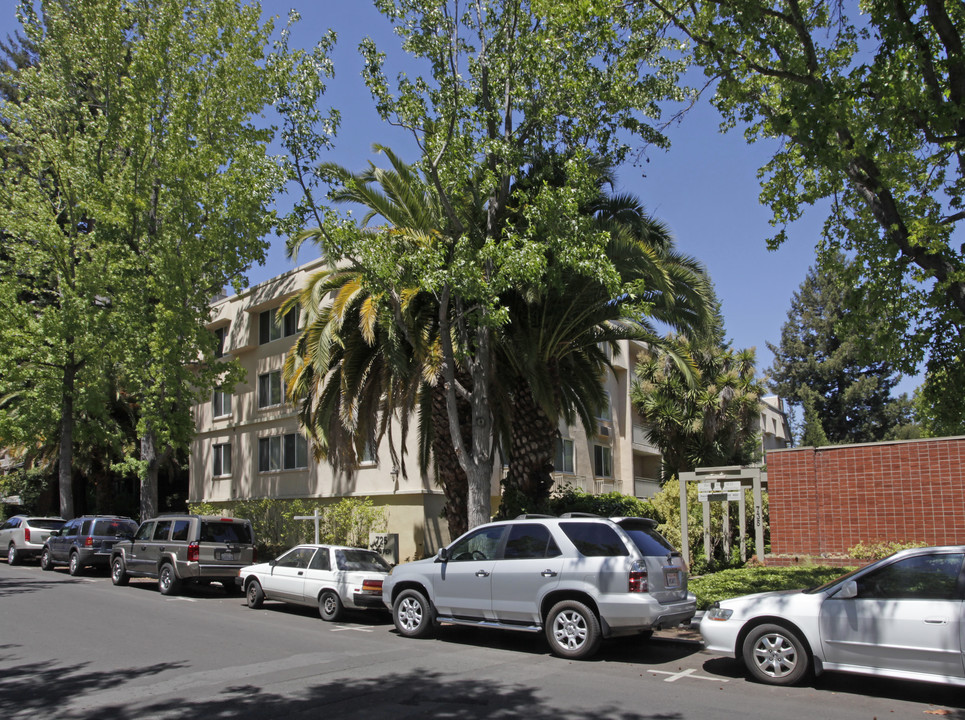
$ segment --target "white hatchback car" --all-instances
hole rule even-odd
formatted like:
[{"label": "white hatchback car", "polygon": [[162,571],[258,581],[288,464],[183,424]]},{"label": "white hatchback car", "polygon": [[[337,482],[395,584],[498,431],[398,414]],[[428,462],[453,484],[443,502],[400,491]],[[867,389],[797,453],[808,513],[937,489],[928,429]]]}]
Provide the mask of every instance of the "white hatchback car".
[{"label": "white hatchback car", "polygon": [[370,609],[385,610],[382,600],[382,583],[391,568],[381,555],[371,550],[343,546],[304,544],[295,547],[270,562],[251,565],[241,569],[240,576],[249,608],[259,608],[266,599],[311,606],[316,605],[323,620],[334,621],[341,619],[346,609]]},{"label": "white hatchback car", "polygon": [[705,613],[699,626],[708,652],[742,659],[752,677],[762,682],[779,685],[795,684],[811,671],[831,670],[965,686],[965,571],[965,545],[906,549],[819,587],[807,590],[761,593],[721,601]]}]

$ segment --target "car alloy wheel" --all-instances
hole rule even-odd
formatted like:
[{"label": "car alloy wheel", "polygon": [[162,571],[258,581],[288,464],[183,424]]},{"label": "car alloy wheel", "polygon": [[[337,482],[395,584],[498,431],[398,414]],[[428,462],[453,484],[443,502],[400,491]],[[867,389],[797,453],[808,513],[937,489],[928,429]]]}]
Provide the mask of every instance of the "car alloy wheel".
[{"label": "car alloy wheel", "polygon": [[48,548],[44,548],[41,555],[40,561],[40,565],[42,570],[49,571],[53,569],[53,564],[52,560],[50,556],[50,552]]},{"label": "car alloy wheel", "polygon": [[71,553],[69,561],[68,571],[70,575],[75,576],[79,574],[82,568],[79,562],[79,558],[76,552]]},{"label": "car alloy wheel", "polygon": [[593,611],[583,603],[575,600],[566,600],[558,603],[550,610],[546,627],[546,635],[554,654],[571,659],[582,659],[590,656],[596,652],[601,640],[601,631],[599,622]]},{"label": "car alloy wheel", "polygon": [[126,571],[124,561],[121,557],[117,557],[112,561],[111,568],[111,578],[114,585],[120,586],[127,585],[129,581],[129,577]]},{"label": "car alloy wheel", "polygon": [[399,633],[406,637],[416,638],[425,637],[431,633],[433,623],[431,605],[425,596],[419,591],[412,589],[406,589],[398,596],[393,607],[393,617],[394,623]]},{"label": "car alloy wheel", "polygon": [[173,595],[177,593],[180,588],[180,581],[177,577],[173,566],[169,563],[164,563],[159,570],[158,578],[159,592],[164,595]]},{"label": "car alloy wheel", "polygon": [[765,624],[753,629],[746,638],[743,647],[742,655],[746,665],[752,676],[760,682],[777,685],[792,685],[801,680],[807,672],[810,664],[810,655],[805,645],[795,633],[787,628],[772,624]]},{"label": "car alloy wheel", "polygon": [[15,565],[19,563],[19,555],[15,546],[11,543],[8,548],[7,556],[7,560],[9,565]]}]

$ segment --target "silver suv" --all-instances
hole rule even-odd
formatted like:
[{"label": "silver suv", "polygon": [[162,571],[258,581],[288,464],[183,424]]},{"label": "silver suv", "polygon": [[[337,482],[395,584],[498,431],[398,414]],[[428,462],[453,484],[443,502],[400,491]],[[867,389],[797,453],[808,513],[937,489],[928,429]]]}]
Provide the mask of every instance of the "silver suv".
[{"label": "silver suv", "polygon": [[595,653],[603,637],[643,633],[691,621],[696,611],[696,598],[687,591],[687,572],[679,553],[655,530],[656,522],[643,518],[607,518],[570,512],[558,518],[532,515],[476,527],[439,551],[436,557],[396,566],[383,584],[383,602],[391,609],[396,629],[405,637],[427,637],[439,622],[544,633],[554,654],[581,660]]},{"label": "silver suv", "polygon": [[126,585],[132,576],[157,578],[160,592],[165,595],[177,594],[184,582],[204,583],[213,580],[220,582],[228,592],[240,591],[239,576],[241,568],[255,563],[253,530],[247,519],[186,514],[162,515],[142,523],[133,537],[118,541],[111,550],[111,575],[114,585]]}]

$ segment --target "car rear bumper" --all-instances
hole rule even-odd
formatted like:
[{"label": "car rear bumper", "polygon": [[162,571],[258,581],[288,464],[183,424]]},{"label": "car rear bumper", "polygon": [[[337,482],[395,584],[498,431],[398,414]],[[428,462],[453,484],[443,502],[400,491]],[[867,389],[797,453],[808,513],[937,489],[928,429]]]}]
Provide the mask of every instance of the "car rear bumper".
[{"label": "car rear bumper", "polygon": [[372,594],[354,593],[352,597],[353,604],[358,608],[372,608],[384,610],[386,607],[381,594]]},{"label": "car rear bumper", "polygon": [[661,603],[646,594],[625,594],[615,598],[607,598],[598,603],[601,619],[605,624],[610,635],[633,633],[642,630],[674,627],[691,620],[696,612],[696,599],[691,594],[687,600],[674,603]]}]

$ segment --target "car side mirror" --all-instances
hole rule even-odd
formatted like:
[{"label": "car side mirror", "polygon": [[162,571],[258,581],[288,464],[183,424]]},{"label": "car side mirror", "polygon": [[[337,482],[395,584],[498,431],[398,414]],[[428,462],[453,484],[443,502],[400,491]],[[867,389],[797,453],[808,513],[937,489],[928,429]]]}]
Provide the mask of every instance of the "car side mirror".
[{"label": "car side mirror", "polygon": [[54,530],[49,533],[49,537],[60,536],[61,532],[58,528],[57,530]]},{"label": "car side mirror", "polygon": [[839,590],[835,593],[834,597],[837,599],[850,599],[856,597],[858,593],[857,583],[853,580],[849,580],[843,584]]},{"label": "car side mirror", "polygon": [[439,549],[436,558],[436,562],[440,562],[445,563],[450,559],[449,552],[448,548],[444,547]]}]

